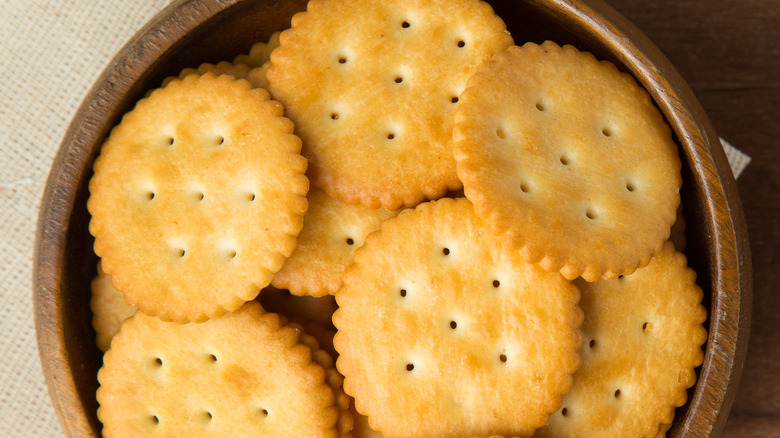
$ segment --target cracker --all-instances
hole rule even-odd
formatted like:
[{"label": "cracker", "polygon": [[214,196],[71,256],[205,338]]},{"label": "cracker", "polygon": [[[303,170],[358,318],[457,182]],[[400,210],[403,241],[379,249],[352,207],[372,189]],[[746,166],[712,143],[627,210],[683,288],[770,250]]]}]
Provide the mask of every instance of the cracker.
[{"label": "cracker", "polygon": [[679,200],[681,162],[668,127],[647,93],[627,74],[619,72],[612,64],[569,46],[560,47],[549,41],[541,45],[530,43],[498,53],[472,76],[461,98],[453,134],[458,175],[463,180],[465,196],[474,203],[475,210],[493,232],[506,235],[527,261],[540,264],[546,270],[559,271],[569,280],[581,276],[590,281],[628,274],[647,263],[668,238]]},{"label": "cracker", "polygon": [[233,62],[235,64],[245,64],[252,68],[258,68],[270,60],[270,54],[275,48],[279,46],[279,41],[280,31],[275,31],[269,38],[267,42],[257,42],[251,47],[249,53],[238,55]]},{"label": "cracker", "polygon": [[[288,326],[296,330],[299,334],[300,338],[300,342],[310,348],[312,352],[312,360],[324,368],[325,372],[325,381],[332,389],[334,393],[336,404],[339,409],[339,417],[337,423],[337,429],[340,438],[349,438],[353,436],[351,432],[354,423],[352,414],[349,408],[351,403],[351,398],[344,393],[343,388],[343,377],[337,370],[334,364],[334,356],[325,348],[321,348],[321,344],[315,335],[310,334],[304,327],[311,329],[318,329],[312,323],[308,323],[304,326],[295,322],[289,322]],[[332,335],[331,333],[329,342],[332,350]],[[322,335],[323,331],[318,334]]]},{"label": "cracker", "polygon": [[333,295],[326,295],[321,297],[303,296],[292,295],[289,291],[282,290],[269,286],[262,290],[256,299],[269,311],[282,314],[290,319],[295,320],[299,318],[317,323],[329,328],[333,326],[331,320],[333,312],[337,309],[336,301]]},{"label": "cracker", "polygon": [[334,345],[340,354],[336,366],[345,377],[344,390],[355,399],[357,411],[368,416],[371,427],[387,436],[427,436],[446,437],[499,434],[528,436],[560,406],[561,395],[567,391],[580,361],[577,352],[583,340],[578,328],[584,315],[577,305],[579,290],[558,273],[550,273],[523,261],[480,225],[468,200],[445,199],[421,205],[384,222],[380,230],[369,235],[363,247],[356,251],[354,264],[346,271],[344,285],[335,295],[339,306],[332,319],[337,328]]},{"label": "cracker", "polygon": [[286,113],[296,124],[296,132],[304,143],[304,154],[310,161],[309,175],[314,185],[323,188],[329,195],[350,203],[360,203],[370,208],[382,207],[393,210],[443,196],[448,190],[460,188],[450,144],[453,117],[459,95],[464,88],[468,77],[480,62],[513,43],[504,23],[487,3],[476,0],[435,1],[311,0],[306,11],[294,15],[291,28],[281,33],[281,45],[272,52],[268,80],[272,95],[285,105]]},{"label": "cracker", "polygon": [[353,417],[354,423],[352,434],[354,438],[382,438],[385,436],[380,432],[376,431],[370,427],[368,417],[357,412],[354,405],[354,399],[352,399],[350,405],[350,411]]},{"label": "cracker", "polygon": [[270,66],[270,62],[266,62],[260,67],[251,69],[248,73],[246,79],[250,81],[256,88],[262,88],[267,89],[269,85],[267,79],[267,72]]},{"label": "cracker", "polygon": [[110,346],[111,339],[119,332],[122,322],[134,314],[136,310],[136,307],[128,305],[124,300],[122,293],[116,290],[113,286],[111,277],[105,274],[103,270],[100,262],[98,262],[97,269],[97,276],[91,281],[91,294],[90,307],[93,314],[92,321],[92,325],[96,333],[96,342],[99,349],[105,352]]},{"label": "cracker", "polygon": [[103,268],[130,305],[137,305],[145,313],[176,322],[201,321],[238,308],[245,302],[254,298],[293,251],[307,205],[308,181],[305,176],[306,160],[300,154],[300,141],[292,132],[292,123],[282,116],[283,108],[262,89],[252,89],[248,81],[207,73],[201,76],[191,75],[180,81],[174,81],[139,102],[112,131],[95,162],[87,207],[91,214],[90,231],[95,237],[94,249],[102,259]]},{"label": "cracker", "polygon": [[322,296],[334,293],[342,284],[344,270],[353,262],[355,250],[362,245],[367,235],[378,228],[382,221],[398,213],[382,209],[370,209],[360,205],[350,205],[329,196],[319,189],[312,187],[307,196],[309,207],[304,218],[304,226],[299,235],[296,249],[280,270],[273,276],[272,285],[277,288],[289,290],[293,295],[303,295]]},{"label": "cracker", "polygon": [[312,361],[312,350],[298,341],[298,333],[292,328],[281,326],[278,315],[265,312],[257,302],[248,302],[238,311],[198,324],[180,324],[164,322],[139,312],[126,321],[104,358],[104,364],[98,374],[98,417],[103,423],[103,436],[108,437],[178,436],[183,437],[208,436],[279,436],[336,437],[339,412],[333,390],[325,383],[326,373],[322,366]]},{"label": "cracker", "polygon": [[675,408],[684,404],[687,397],[686,390],[697,382],[695,368],[703,362],[702,344],[706,341],[707,333],[703,326],[707,313],[701,302],[704,293],[695,283],[696,273],[687,267],[685,255],[675,251],[672,242],[667,242],[649,264],[630,275],[614,280],[604,280],[593,283],[579,282],[582,293],[581,305],[585,314],[582,330],[586,338],[581,351],[582,367],[574,375],[574,384],[570,392],[564,396],[561,410],[551,416],[549,426],[536,432],[538,437],[607,437],[630,436],[655,437],[673,422]]}]

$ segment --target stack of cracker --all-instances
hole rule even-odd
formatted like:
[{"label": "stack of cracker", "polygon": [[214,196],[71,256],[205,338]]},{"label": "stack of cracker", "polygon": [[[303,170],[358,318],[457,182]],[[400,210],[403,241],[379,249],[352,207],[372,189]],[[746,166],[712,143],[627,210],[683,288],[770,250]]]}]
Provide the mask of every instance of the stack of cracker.
[{"label": "stack of cracker", "polygon": [[93,324],[105,355],[97,398],[105,436],[314,436],[395,437],[664,436],[695,380],[706,336],[702,291],[682,252],[684,233],[677,230],[678,249],[668,241],[672,225],[683,228],[679,207],[680,161],[670,130],[647,93],[630,76],[578,49],[549,42],[517,46],[490,5],[479,0],[429,1],[311,0],[290,26],[232,60],[188,68],[140,101],[112,132],[95,163],[88,207],[93,216],[90,227],[101,262],[93,287]]}]

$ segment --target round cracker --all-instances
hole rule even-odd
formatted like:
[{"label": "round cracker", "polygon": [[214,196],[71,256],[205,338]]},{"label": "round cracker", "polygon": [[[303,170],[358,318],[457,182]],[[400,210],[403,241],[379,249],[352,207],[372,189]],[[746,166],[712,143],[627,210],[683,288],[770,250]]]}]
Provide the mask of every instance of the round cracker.
[{"label": "round cracker", "polygon": [[345,377],[344,390],[355,398],[357,411],[368,416],[371,427],[389,436],[427,436],[448,437],[497,434],[527,436],[547,421],[548,416],[560,406],[561,397],[571,386],[571,375],[581,363],[577,353],[583,338],[578,328],[583,316],[577,304],[579,290],[562,276],[522,262],[516,253],[501,245],[501,239],[484,230],[467,199],[442,199],[404,212],[384,222],[380,230],[369,235],[364,246],[356,251],[354,264],[346,271],[344,286],[335,294],[339,307],[332,318],[338,330],[333,343],[340,355],[336,366]]},{"label": "round cracker", "polygon": [[312,349],[298,342],[298,334],[293,328],[282,327],[278,315],[264,312],[257,302],[248,302],[238,311],[198,324],[180,324],[165,322],[138,312],[125,323],[104,358],[104,364],[98,374],[98,416],[104,425],[104,437],[177,436],[184,437],[215,436],[270,437],[287,436],[336,437],[339,412],[333,390],[325,383],[326,375],[323,367],[312,361]]},{"label": "round cracker", "polygon": [[614,280],[603,280],[595,283],[579,282],[582,293],[581,305],[585,314],[582,330],[586,338],[581,351],[582,366],[574,375],[574,383],[570,392],[564,396],[561,410],[552,415],[548,426],[536,432],[538,437],[616,437],[623,436],[656,437],[674,420],[674,409],[686,402],[688,388],[697,382],[695,368],[703,362],[702,344],[706,341],[707,333],[703,326],[707,313],[701,302],[704,292],[695,284],[696,273],[687,267],[685,255],[675,251],[672,242],[667,242],[649,264],[630,275]]},{"label": "round cracker", "polygon": [[293,16],[291,28],[281,33],[281,45],[271,53],[271,66],[268,72],[269,90],[283,104],[304,144],[303,154],[310,160],[309,174],[313,184],[324,189],[329,195],[350,203],[360,203],[370,208],[382,207],[393,210],[443,196],[448,190],[460,188],[450,144],[453,117],[459,95],[477,65],[494,53],[513,44],[504,24],[487,3],[476,0],[407,0],[388,2],[369,0],[311,0],[306,11]]},{"label": "round cracker", "polygon": [[312,187],[307,196],[309,207],[304,218],[304,226],[299,235],[296,249],[283,266],[274,276],[271,284],[276,288],[289,290],[294,295],[311,295],[316,297],[332,294],[343,284],[343,274],[347,266],[352,265],[355,250],[362,245],[367,235],[378,229],[382,221],[398,213],[381,208],[370,209],[360,205],[347,204],[329,196],[322,190]]},{"label": "round cracker", "polygon": [[466,197],[473,202],[476,212],[493,232],[505,234],[527,261],[540,264],[545,270],[558,270],[570,280],[580,275],[589,281],[627,274],[646,264],[668,238],[679,200],[681,162],[669,128],[647,94],[629,75],[619,72],[611,63],[597,61],[592,55],[568,46],[560,47],[549,41],[541,45],[528,43],[521,47],[513,46],[486,62],[472,78],[462,96],[453,133],[458,174],[463,182]]},{"label": "round cracker", "polygon": [[95,237],[95,251],[102,259],[103,268],[130,305],[137,305],[145,313],[176,322],[201,321],[238,308],[245,302],[254,298],[293,251],[307,205],[308,181],[305,176],[306,160],[300,154],[300,140],[294,135],[292,123],[282,116],[283,108],[262,89],[253,89],[248,81],[208,73],[201,76],[191,75],[181,81],[176,80],[139,102],[112,131],[95,162],[87,207],[91,214],[90,231]]}]

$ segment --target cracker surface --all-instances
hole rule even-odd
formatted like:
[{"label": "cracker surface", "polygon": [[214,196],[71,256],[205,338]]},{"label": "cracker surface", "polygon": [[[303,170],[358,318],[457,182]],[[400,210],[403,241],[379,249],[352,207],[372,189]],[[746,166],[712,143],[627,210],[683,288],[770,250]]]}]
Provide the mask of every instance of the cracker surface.
[{"label": "cracker surface", "polygon": [[360,205],[350,205],[329,196],[323,191],[313,186],[307,196],[309,207],[304,218],[304,226],[299,235],[296,249],[283,266],[274,276],[271,284],[276,288],[289,290],[293,295],[303,295],[322,296],[334,293],[342,284],[344,270],[353,262],[355,250],[363,244],[365,238],[369,233],[378,229],[382,221],[397,214],[382,208],[370,209]]},{"label": "cracker surface", "polygon": [[612,437],[627,436],[650,437],[663,436],[674,418],[674,409],[686,402],[688,389],[696,383],[695,368],[702,363],[704,354],[701,347],[708,336],[703,324],[708,314],[701,303],[703,292],[695,283],[696,273],[687,266],[685,255],[675,251],[672,242],[667,242],[660,253],[646,266],[629,275],[613,280],[604,280],[593,283],[578,282],[582,292],[581,305],[586,317],[582,326],[585,341],[581,350],[582,366],[574,375],[574,383],[570,392],[564,396],[562,408],[551,416],[549,425],[537,432],[538,437]]},{"label": "cracker surface", "polygon": [[258,68],[270,60],[270,54],[280,43],[280,32],[278,31],[272,33],[268,40],[255,43],[250,49],[249,53],[245,54],[241,54],[236,57],[233,62],[235,64],[245,64],[252,68]]},{"label": "cracker surface", "polygon": [[344,390],[355,399],[356,411],[368,416],[371,427],[387,436],[426,436],[449,437],[498,434],[528,436],[547,421],[549,414],[560,407],[561,395],[567,391],[580,361],[577,352],[583,339],[578,329],[583,314],[577,305],[579,290],[558,273],[549,273],[523,261],[484,228],[467,200],[444,199],[418,206],[384,222],[380,230],[368,236],[365,245],[356,251],[355,262],[346,272],[344,286],[335,294],[339,307],[332,318],[338,330],[333,343],[340,355],[336,366],[345,377]]},{"label": "cracker surface", "polygon": [[529,262],[540,264],[546,270],[558,270],[569,280],[581,276],[589,281],[627,274],[646,264],[668,238],[679,200],[681,162],[668,126],[646,92],[629,75],[619,72],[612,64],[569,46],[560,47],[549,41],[541,45],[528,43],[521,47],[513,46],[484,63],[470,80],[457,110],[454,137],[458,176],[463,180],[465,196],[474,203],[475,210],[493,232],[505,235]]},{"label": "cracker surface", "polygon": [[201,321],[238,308],[243,303],[254,298],[293,251],[307,205],[308,180],[305,176],[306,160],[300,154],[300,140],[293,133],[292,123],[282,116],[283,108],[262,89],[253,89],[248,81],[207,73],[174,81],[139,102],[112,131],[95,162],[87,207],[91,214],[90,231],[95,237],[94,249],[102,259],[103,268],[130,305],[137,305],[145,313],[176,322]]},{"label": "cracker surface", "polygon": [[312,361],[312,350],[299,342],[299,334],[294,328],[283,327],[277,314],[265,313],[259,303],[249,302],[237,311],[199,324],[181,324],[165,322],[138,312],[124,324],[104,358],[104,364],[98,374],[98,416],[104,425],[104,437],[133,437],[156,436],[200,437],[215,436],[269,437],[287,436],[338,437],[337,424],[340,413],[333,390],[327,383],[324,367]]},{"label": "cracker surface", "polygon": [[271,65],[267,74],[272,95],[285,105],[286,113],[296,124],[296,131],[304,143],[303,152],[310,162],[309,174],[313,184],[324,189],[329,195],[350,203],[360,203],[371,208],[383,207],[392,210],[443,196],[447,191],[460,188],[450,144],[453,116],[467,79],[479,63],[513,43],[504,24],[488,4],[477,0],[435,1],[406,0],[389,2],[366,0],[311,0],[306,11],[293,16],[291,28],[281,33],[280,46],[271,53]]}]

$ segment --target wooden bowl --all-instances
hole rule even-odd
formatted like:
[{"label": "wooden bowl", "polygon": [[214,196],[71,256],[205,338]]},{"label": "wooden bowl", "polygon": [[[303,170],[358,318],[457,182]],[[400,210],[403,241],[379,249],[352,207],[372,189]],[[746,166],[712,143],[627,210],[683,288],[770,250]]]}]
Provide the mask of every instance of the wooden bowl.
[{"label": "wooden bowl", "polygon": [[[305,0],[179,0],[161,12],[129,41],[98,79],[79,109],[59,149],[45,191],[40,213],[35,250],[34,303],[39,351],[51,398],[69,437],[100,436],[101,425],[96,416],[96,373],[102,362],[91,325],[90,282],[95,273],[97,259],[92,250],[93,240],[88,231],[89,216],[86,206],[92,163],[109,131],[148,89],[158,87],[164,77],[201,63],[232,59],[235,55],[248,52],[253,42],[266,40],[272,32],[288,27],[292,15],[306,6]],[[490,0],[497,13],[504,19],[516,42],[552,40],[577,46],[630,72],[648,90],[672,127],[681,151],[684,183],[682,189],[688,244],[686,253],[705,293],[704,304],[709,308],[709,337],[697,385],[689,390],[689,402],[679,410],[669,436],[717,436],[723,428],[740,377],[748,342],[751,301],[751,276],[749,251],[743,214],[734,179],[716,133],[688,86],[657,48],[628,21],[600,0]]]}]

